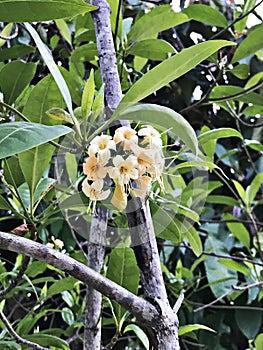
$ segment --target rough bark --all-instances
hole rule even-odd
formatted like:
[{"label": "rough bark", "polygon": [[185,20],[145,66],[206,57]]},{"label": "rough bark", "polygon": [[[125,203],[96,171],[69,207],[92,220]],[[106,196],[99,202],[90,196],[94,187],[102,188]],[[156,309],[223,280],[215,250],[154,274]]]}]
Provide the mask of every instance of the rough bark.
[{"label": "rough bark", "polygon": [[151,339],[155,349],[162,350],[175,350],[180,349],[178,335],[178,329],[179,325],[177,315],[177,313],[170,307],[162,275],[157,244],[148,203],[143,204],[139,198],[133,198],[128,203],[127,214],[133,247],[136,257],[141,276],[145,299],[152,303],[156,308],[162,318],[163,322],[156,324],[153,328],[153,339]]},{"label": "rough bark", "polygon": [[[101,316],[102,294],[87,284],[86,291],[86,307],[85,314],[84,337],[83,349],[88,350],[92,349],[97,350],[101,349]],[[92,219],[90,233],[90,240],[88,243],[88,267],[99,273],[102,269],[105,253],[105,238],[107,226],[107,210],[103,208],[97,208],[95,213]]]}]

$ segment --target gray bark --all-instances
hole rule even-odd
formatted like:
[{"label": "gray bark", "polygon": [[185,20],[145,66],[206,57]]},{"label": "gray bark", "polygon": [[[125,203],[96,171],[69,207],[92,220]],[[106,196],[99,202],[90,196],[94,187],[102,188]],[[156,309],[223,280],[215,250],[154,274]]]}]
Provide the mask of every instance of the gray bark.
[{"label": "gray bark", "polygon": [[[115,49],[112,34],[110,20],[110,8],[108,4],[105,0],[93,0],[89,2],[98,7],[97,11],[92,12],[92,16],[93,20],[96,37],[102,81],[104,86],[106,111],[105,115],[106,119],[110,117],[111,111],[115,109],[119,103],[122,97],[122,93],[118,74]],[[102,299],[100,293],[88,286],[86,293],[86,301],[87,303],[85,315],[84,342],[83,350],[100,349],[101,345],[101,303]],[[103,209],[97,208],[95,216],[93,214],[90,235],[90,242],[88,245],[88,266],[99,272],[103,264],[105,249],[103,244],[94,244],[98,235],[101,237],[102,241],[106,241],[107,217],[107,210]]]}]

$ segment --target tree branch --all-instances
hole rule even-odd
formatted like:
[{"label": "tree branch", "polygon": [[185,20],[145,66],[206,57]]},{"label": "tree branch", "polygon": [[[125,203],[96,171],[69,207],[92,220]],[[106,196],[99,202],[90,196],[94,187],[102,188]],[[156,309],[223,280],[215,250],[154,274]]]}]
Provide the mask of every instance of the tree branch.
[{"label": "tree branch", "polygon": [[79,262],[65,254],[57,251],[37,242],[30,240],[29,239],[0,231],[0,245],[1,249],[20,253],[53,266],[65,272],[102,293],[104,295],[118,303],[133,314],[137,318],[139,322],[143,323],[149,327],[155,326],[162,320],[154,306],[150,303],[142,298],[138,297],[124,288],[113,282],[92,269]]}]

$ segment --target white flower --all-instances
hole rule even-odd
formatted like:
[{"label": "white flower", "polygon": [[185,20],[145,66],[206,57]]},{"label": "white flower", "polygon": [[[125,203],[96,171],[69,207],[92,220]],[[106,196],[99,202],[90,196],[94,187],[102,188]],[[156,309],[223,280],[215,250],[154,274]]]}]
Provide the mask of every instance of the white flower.
[{"label": "white flower", "polygon": [[116,145],[111,136],[107,135],[99,135],[101,136],[97,136],[92,140],[88,149],[88,153],[90,156],[98,154],[98,156],[101,162],[105,164],[108,160],[110,157],[110,149],[116,150]]},{"label": "white flower", "polygon": [[109,168],[102,165],[104,165],[95,155],[88,157],[85,163],[83,163],[83,171],[86,176],[87,174],[87,179],[90,180],[97,181],[95,180],[100,180],[104,179],[107,173],[108,169]]},{"label": "white flower", "polygon": [[121,144],[123,148],[124,151],[129,150],[132,144],[137,144],[138,142],[138,137],[135,130],[129,127],[124,126],[115,130],[115,134],[113,140],[114,138],[115,143],[117,143],[121,142]]},{"label": "white flower", "polygon": [[138,172],[137,165],[138,167],[137,157],[131,155],[126,159],[119,155],[117,155],[117,156],[113,158],[113,164],[115,166],[111,168],[108,173],[111,178],[117,181],[118,184],[122,186],[126,184],[128,184],[131,179],[137,179],[139,175],[138,176]]},{"label": "white flower", "polygon": [[131,148],[134,154],[137,158],[139,175],[143,175],[152,164],[153,164],[154,160],[154,154],[152,154],[156,151],[153,149],[148,149],[140,147],[137,145],[132,145]]},{"label": "white flower", "polygon": [[110,193],[110,189],[109,189],[105,191],[102,190],[103,186],[103,181],[101,180],[97,180],[95,181],[90,185],[89,186],[88,179],[85,179],[82,184],[82,190],[86,196],[90,198],[90,200],[95,202],[100,200],[104,200],[108,197]]},{"label": "white flower", "polygon": [[146,126],[148,127],[143,128],[138,131],[138,135],[140,136],[144,136],[144,138],[141,144],[143,145],[148,144],[150,148],[155,147],[162,147],[162,141],[160,133],[151,126]]}]

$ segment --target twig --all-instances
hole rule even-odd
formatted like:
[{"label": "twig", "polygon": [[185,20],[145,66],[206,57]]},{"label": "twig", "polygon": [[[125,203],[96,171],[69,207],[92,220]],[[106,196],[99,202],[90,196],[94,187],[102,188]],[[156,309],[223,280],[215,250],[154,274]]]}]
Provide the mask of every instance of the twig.
[{"label": "twig", "polygon": [[179,310],[183,302],[184,298],[184,294],[182,293],[181,292],[177,300],[176,301],[175,306],[174,304],[173,311],[174,313],[178,313]]},{"label": "twig", "polygon": [[12,335],[17,342],[32,348],[38,350],[50,350],[49,348],[43,347],[38,344],[27,340],[18,335],[2,311],[0,311],[0,317],[2,321],[5,325],[10,334]]},{"label": "twig", "polygon": [[233,290],[230,290],[226,292],[222,295],[208,304],[203,305],[198,308],[193,310],[193,312],[198,312],[213,305],[227,296],[233,292]]}]

